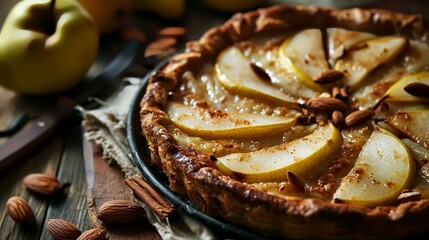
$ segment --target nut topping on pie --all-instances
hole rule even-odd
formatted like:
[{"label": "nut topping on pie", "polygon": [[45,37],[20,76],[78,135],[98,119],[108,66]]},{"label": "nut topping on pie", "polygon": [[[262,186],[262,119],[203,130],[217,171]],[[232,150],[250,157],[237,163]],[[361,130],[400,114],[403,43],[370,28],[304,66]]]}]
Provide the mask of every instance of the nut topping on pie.
[{"label": "nut topping on pie", "polygon": [[263,235],[281,237],[301,238],[318,237],[402,237],[425,232],[429,227],[429,183],[428,179],[429,145],[429,46],[427,42],[428,31],[421,17],[378,10],[348,9],[342,10],[312,7],[277,6],[243,14],[238,14],[221,26],[211,29],[197,41],[190,42],[184,52],[177,55],[152,76],[141,104],[141,124],[151,152],[151,163],[159,167],[168,175],[173,190],[190,198],[199,209],[210,215],[220,216],[231,222],[254,230]]}]

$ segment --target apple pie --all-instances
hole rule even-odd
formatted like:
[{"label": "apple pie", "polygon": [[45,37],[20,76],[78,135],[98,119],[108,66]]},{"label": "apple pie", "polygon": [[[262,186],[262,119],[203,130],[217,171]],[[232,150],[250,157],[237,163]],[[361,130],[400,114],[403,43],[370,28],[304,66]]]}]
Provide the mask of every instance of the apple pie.
[{"label": "apple pie", "polygon": [[280,5],[236,15],[222,25],[208,30],[199,40],[189,42],[183,52],[171,58],[168,63],[152,74],[141,104],[140,114],[142,131],[148,142],[151,158],[148,163],[161,169],[168,177],[171,190],[188,197],[203,213],[223,218],[232,223],[253,230],[262,235],[283,238],[360,238],[369,237],[400,238],[422,234],[429,229],[429,57],[428,30],[421,16],[371,9],[335,9],[310,6],[290,6]]}]

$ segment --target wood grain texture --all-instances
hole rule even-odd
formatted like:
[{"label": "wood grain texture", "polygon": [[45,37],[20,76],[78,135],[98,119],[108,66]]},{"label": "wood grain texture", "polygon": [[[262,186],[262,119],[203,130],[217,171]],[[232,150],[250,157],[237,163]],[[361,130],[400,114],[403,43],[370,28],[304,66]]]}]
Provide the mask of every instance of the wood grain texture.
[{"label": "wood grain texture", "polygon": [[[108,230],[106,235],[111,239],[123,240],[130,239],[134,240],[141,239],[161,239],[155,228],[144,218],[142,216],[141,220],[130,224],[122,225],[107,225],[97,219],[96,215],[100,206],[104,203],[111,200],[134,200],[133,194],[125,184],[124,181],[124,175],[119,167],[115,164],[110,164],[100,156],[102,156],[101,148],[95,144],[91,144],[92,150],[93,148],[92,165],[94,174],[91,176],[87,176],[87,181],[93,181],[93,188],[89,187],[87,192],[89,217],[94,227],[104,227]],[[86,173],[93,171],[90,169],[91,163],[86,163]],[[91,161],[91,159],[85,159],[85,161]]]},{"label": "wood grain texture", "polygon": [[[70,128],[64,127],[58,130],[58,134],[62,134],[65,136],[64,147],[57,172],[57,178],[62,183],[68,183],[71,185],[55,196],[49,203],[49,207],[46,213],[45,219],[64,219],[76,225],[82,232],[91,228],[91,226],[87,216],[86,205],[86,188],[84,166],[82,149],[81,132],[80,126],[77,125]],[[45,228],[43,229],[41,237],[43,239],[48,239],[48,235]]]},{"label": "wood grain texture", "polygon": [[28,174],[33,173],[49,173],[55,175],[59,164],[64,141],[62,136],[56,136],[55,138],[45,144],[45,147],[37,152],[30,153],[27,159],[18,163],[7,170],[0,173],[1,177],[0,184],[0,189],[2,189],[0,197],[0,206],[4,206],[7,200],[8,199],[13,196],[21,196],[29,203],[34,213],[36,219],[35,224],[28,226],[23,226],[14,222],[3,209],[5,208],[0,208],[0,239],[34,239],[34,237],[40,235],[44,223],[45,217],[51,198],[35,194],[26,189],[22,183],[22,178]]}]

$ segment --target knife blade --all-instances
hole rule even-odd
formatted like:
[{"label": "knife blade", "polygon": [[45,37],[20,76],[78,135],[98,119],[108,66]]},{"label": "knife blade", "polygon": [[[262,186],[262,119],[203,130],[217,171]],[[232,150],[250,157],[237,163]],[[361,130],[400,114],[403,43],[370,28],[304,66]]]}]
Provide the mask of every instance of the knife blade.
[{"label": "knife blade", "polygon": [[136,39],[131,39],[126,43],[122,49],[106,66],[101,73],[77,92],[73,98],[65,95],[59,97],[57,102],[54,107],[42,112],[30,120],[23,129],[8,139],[5,143],[0,146],[0,171],[6,168],[24,156],[30,151],[34,149],[54,133],[60,123],[73,116],[75,105],[84,104],[88,101],[88,98],[93,97],[107,86],[123,72],[133,61],[138,51],[139,44]]}]

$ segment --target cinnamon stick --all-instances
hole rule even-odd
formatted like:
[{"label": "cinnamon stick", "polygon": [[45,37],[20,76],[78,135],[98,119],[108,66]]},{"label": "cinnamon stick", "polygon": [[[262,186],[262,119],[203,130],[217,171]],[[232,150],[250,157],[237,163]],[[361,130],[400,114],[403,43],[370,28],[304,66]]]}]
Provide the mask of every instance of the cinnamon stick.
[{"label": "cinnamon stick", "polygon": [[144,202],[159,218],[164,219],[167,217],[171,216],[175,209],[169,205],[145,180],[139,177],[135,176],[125,180],[126,185],[132,190],[134,194],[138,196],[140,200]]}]

